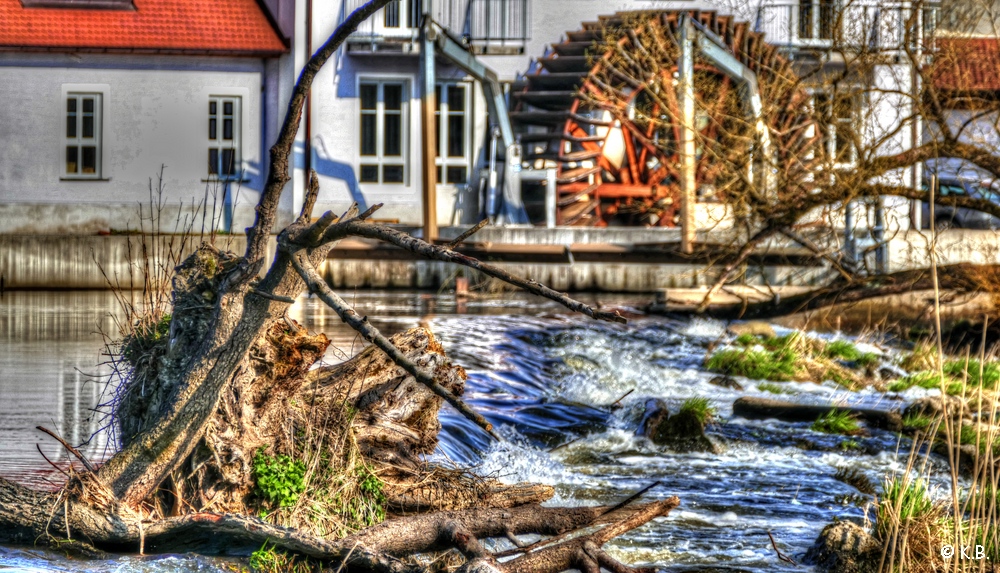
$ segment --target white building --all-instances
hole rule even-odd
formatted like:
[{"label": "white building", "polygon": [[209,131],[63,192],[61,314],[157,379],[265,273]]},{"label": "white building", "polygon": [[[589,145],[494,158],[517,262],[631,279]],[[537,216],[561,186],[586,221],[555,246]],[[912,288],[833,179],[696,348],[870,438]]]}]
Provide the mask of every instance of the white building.
[{"label": "white building", "polygon": [[289,46],[269,12],[253,0],[0,0],[0,125],[0,233],[44,232],[71,233],[113,232],[139,228],[139,205],[149,214],[151,178],[154,188],[163,165],[163,231],[171,231],[179,215],[199,231],[204,223],[192,207],[207,200],[209,218],[214,204],[218,228],[248,224],[264,178],[265,142],[274,139],[281,93],[292,74],[290,68],[283,73],[280,59]]},{"label": "white building", "polygon": [[[899,52],[907,27],[918,21],[918,36],[933,28],[933,13],[908,2],[868,0],[842,5],[835,0],[765,0],[762,4],[724,0],[432,0],[396,0],[364,23],[316,78],[297,141],[293,182],[283,198],[282,217],[289,218],[302,205],[309,168],[320,173],[321,192],[316,210],[343,210],[352,202],[385,204],[377,218],[419,225],[423,219],[425,124],[421,29],[427,15],[435,24],[435,49],[432,105],[437,223],[441,225],[476,222],[484,211],[503,214],[493,201],[502,191],[504,148],[516,138],[525,155],[506,167],[522,174],[523,199],[532,224],[546,221],[546,181],[558,187],[556,201],[581,206],[578,214],[560,211],[558,223],[607,223],[600,196],[624,202],[653,193],[670,194],[677,184],[621,134],[628,131],[578,109],[570,93],[587,75],[585,50],[600,38],[599,19],[625,10],[706,11],[700,19],[724,33],[741,20],[798,65],[838,70],[845,45]],[[85,231],[136,228],[136,206],[148,199],[148,182],[164,163],[167,197],[173,210],[214,190],[222,228],[237,230],[248,224],[264,177],[263,165],[298,69],[362,0],[268,0],[263,8],[252,0],[182,0],[183,10],[169,10],[167,0],[0,0],[0,77],[4,105],[0,114],[0,232],[43,230]],[[921,138],[921,125],[906,122],[913,85],[907,66],[889,60],[868,78],[853,78],[851,116],[831,118],[824,142],[838,164],[850,166],[850,148],[838,137],[838,125],[860,121],[885,153],[906,149]],[[490,83],[470,73],[469,60],[497,82],[510,113],[491,113]],[[921,178],[916,168],[892,175],[899,182],[912,186]],[[217,130],[213,140],[210,123],[233,120],[232,140]],[[95,145],[83,141],[84,122],[94,121]],[[905,223],[909,207],[892,206],[893,219]],[[499,129],[502,116],[510,117],[514,133]],[[170,36],[172,25],[190,29],[188,35]],[[890,88],[869,93],[869,86]]]}]

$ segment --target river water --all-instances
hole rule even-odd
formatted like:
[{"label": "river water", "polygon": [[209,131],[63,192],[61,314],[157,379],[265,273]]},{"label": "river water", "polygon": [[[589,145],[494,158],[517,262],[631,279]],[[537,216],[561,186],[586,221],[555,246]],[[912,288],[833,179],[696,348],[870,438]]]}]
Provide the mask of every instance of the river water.
[{"label": "river water", "polygon": [[[435,459],[443,463],[477,466],[479,472],[510,481],[538,481],[556,487],[555,505],[616,503],[657,480],[661,483],[644,496],[647,500],[679,495],[682,505],[671,513],[608,544],[609,551],[627,563],[655,565],[669,571],[809,571],[777,559],[768,532],[782,552],[799,560],[824,525],[835,519],[864,520],[864,512],[847,498],[858,491],[832,478],[839,466],[857,467],[875,481],[904,466],[909,446],[888,433],[875,432],[859,449],[843,452],[836,447],[841,439],[811,432],[807,425],[732,418],[731,403],[740,395],[768,395],[746,380],[742,392],[710,385],[711,374],[700,368],[708,347],[723,334],[724,324],[708,321],[680,322],[658,317],[638,317],[623,326],[594,322],[541,299],[520,294],[462,301],[444,293],[363,291],[344,296],[387,335],[419,324],[431,327],[453,359],[469,371],[466,399],[495,425],[505,440],[498,444],[449,409],[442,412],[443,434]],[[60,445],[34,428],[39,425],[51,428],[98,461],[108,454],[108,441],[97,406],[102,402],[102,385],[93,380],[103,374],[101,330],[114,333],[115,298],[106,292],[14,293],[0,298],[0,475],[39,486],[57,485],[61,476],[39,455],[39,450],[57,466],[69,463]],[[723,447],[720,454],[673,454],[635,435],[646,400],[657,397],[675,407],[691,396],[708,397],[719,413],[709,433]],[[125,572],[222,571],[225,562],[196,556],[121,557],[111,561],[70,561],[32,548],[0,548],[0,570]],[[361,347],[361,342],[322,302],[303,298],[289,312],[309,329],[326,332],[333,342],[325,360],[338,362]],[[870,392],[849,393],[831,383],[794,385],[800,401],[837,400],[846,403],[878,404],[883,396]],[[630,308],[645,302],[641,297],[602,295],[583,297],[586,302]],[[616,407],[608,407],[631,391]]]}]

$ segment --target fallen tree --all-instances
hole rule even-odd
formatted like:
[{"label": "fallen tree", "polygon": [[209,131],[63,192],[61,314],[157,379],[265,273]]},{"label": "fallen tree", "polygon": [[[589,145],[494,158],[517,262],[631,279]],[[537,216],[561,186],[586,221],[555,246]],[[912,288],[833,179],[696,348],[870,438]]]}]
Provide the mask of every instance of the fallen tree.
[{"label": "fallen tree", "polygon": [[[404,556],[450,548],[461,550],[472,568],[514,573],[553,573],[572,568],[590,572],[602,567],[621,573],[629,569],[599,549],[606,541],[668,512],[680,502],[675,498],[634,507],[542,508],[536,505],[552,496],[551,487],[523,484],[511,486],[458,471],[430,466],[421,457],[437,445],[438,410],[445,401],[495,438],[491,425],[461,400],[466,372],[449,361],[431,333],[419,328],[387,338],[326,285],[315,269],[339,240],[351,236],[379,239],[426,257],[467,266],[599,320],[625,322],[617,313],[595,310],[546,287],[455,252],[452,245],[436,246],[367,220],[379,205],[361,214],[355,206],[339,217],[327,212],[314,221],[311,213],[319,191],[315,172],[299,218],[277,234],[277,254],[264,274],[265,248],[275,226],[279,198],[289,179],[289,159],[306,95],[318,70],[357,25],[390,0],[373,0],[350,15],[306,65],[294,89],[278,140],[271,150],[268,176],[242,256],[204,245],[174,270],[169,308],[132,326],[118,348],[123,376],[112,404],[119,450],[99,467],[78,455],[84,468],[70,468],[65,485],[55,492],[38,491],[0,478],[0,543],[43,543],[95,555],[102,551],[246,553],[266,543],[282,552],[348,571],[410,572],[424,569]],[[286,316],[287,308],[305,291],[320,298],[372,345],[343,365],[312,369],[330,344],[324,334],[311,334]],[[519,549],[514,559],[498,563],[478,542],[485,537],[507,537],[521,547],[517,534],[556,535],[604,523],[597,531]]]},{"label": "fallen tree", "polygon": [[996,293],[996,277],[1000,276],[1000,266],[960,263],[937,267],[936,273],[928,268],[911,269],[889,273],[865,276],[852,274],[839,275],[825,285],[799,294],[756,301],[728,304],[704,305],[703,309],[708,315],[722,319],[766,319],[819,309],[839,304],[851,304],[871,299],[913,292],[939,290],[955,294]]}]

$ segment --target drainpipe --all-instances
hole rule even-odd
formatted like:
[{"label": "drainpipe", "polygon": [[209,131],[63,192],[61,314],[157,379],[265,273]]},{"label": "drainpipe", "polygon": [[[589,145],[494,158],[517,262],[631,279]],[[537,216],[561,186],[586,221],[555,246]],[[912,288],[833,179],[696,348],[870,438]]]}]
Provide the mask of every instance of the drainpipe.
[{"label": "drainpipe", "polygon": [[690,15],[686,13],[681,16],[680,32],[681,54],[679,86],[682,116],[681,141],[681,180],[680,207],[681,229],[681,249],[683,253],[692,253],[695,238],[694,225],[694,205],[696,194],[695,186],[696,152],[694,123],[695,119],[695,108],[693,78],[694,69],[693,54],[694,49],[693,42],[694,31]]},{"label": "drainpipe", "polygon": [[435,43],[436,35],[432,25],[432,0],[423,0],[423,18],[420,35],[421,43],[420,59],[421,63],[422,93],[422,149],[423,165],[422,170],[423,240],[431,242],[437,238],[438,232],[436,187],[437,183],[436,150],[437,143],[435,129]]},{"label": "drainpipe", "polygon": [[[312,161],[311,128],[311,113],[312,91],[311,89],[307,92],[304,108],[304,181],[303,188],[305,194],[308,194],[310,186],[310,175],[313,169]],[[312,43],[313,13],[313,4],[312,0],[307,0],[306,5],[306,62],[312,56],[313,42]]]}]

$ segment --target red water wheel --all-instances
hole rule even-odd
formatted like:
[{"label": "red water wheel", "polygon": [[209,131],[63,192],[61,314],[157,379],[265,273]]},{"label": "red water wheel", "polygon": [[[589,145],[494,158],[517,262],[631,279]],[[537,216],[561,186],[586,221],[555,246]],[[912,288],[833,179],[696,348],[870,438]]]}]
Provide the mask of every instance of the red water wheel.
[{"label": "red water wheel", "polygon": [[[679,209],[681,116],[676,87],[680,53],[678,23],[681,12],[658,12],[620,13],[566,33],[564,41],[552,45],[552,52],[538,61],[535,71],[525,76],[524,88],[512,93],[512,118],[524,147],[525,160],[537,168],[557,169],[557,224],[604,226],[610,224],[675,226]],[[758,192],[746,175],[761,148],[739,84],[699,55],[695,59],[697,155],[696,180],[700,194],[739,205]],[[811,125],[808,94],[802,90],[789,63],[745,23],[710,12],[690,12],[693,18],[724,43],[737,59],[757,74],[772,145],[770,170],[784,174],[808,168],[802,159],[811,157],[820,132]]]}]

